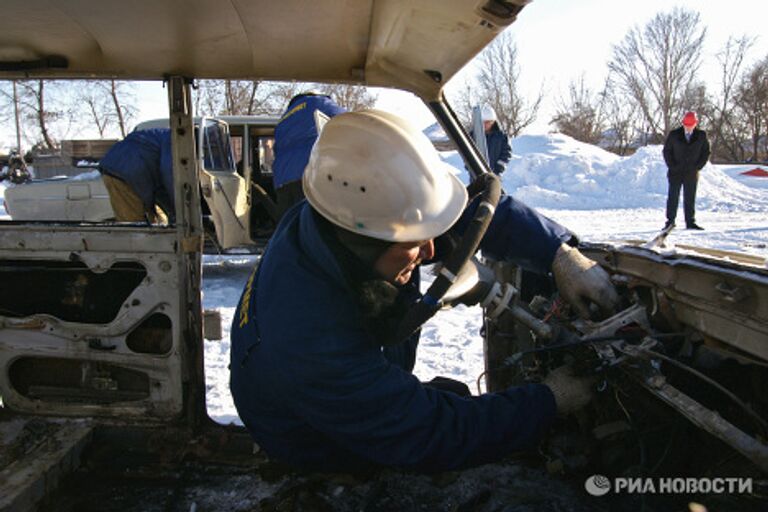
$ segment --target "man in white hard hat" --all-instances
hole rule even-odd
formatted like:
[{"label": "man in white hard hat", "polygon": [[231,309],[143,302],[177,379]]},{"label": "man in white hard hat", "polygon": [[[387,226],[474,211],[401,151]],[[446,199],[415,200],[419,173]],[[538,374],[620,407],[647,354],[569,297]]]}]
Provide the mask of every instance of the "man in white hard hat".
[{"label": "man in white hard hat", "polygon": [[[532,384],[473,397],[464,389],[425,385],[412,375],[419,334],[389,347],[393,333],[407,310],[421,297],[418,285],[420,263],[441,257],[434,240],[452,229],[459,229],[476,203],[468,202],[467,191],[421,132],[397,116],[376,110],[340,114],[329,121],[322,130],[302,179],[307,200],[287,211],[258,266],[249,279],[234,318],[231,334],[231,391],[240,417],[256,442],[272,458],[305,470],[346,471],[373,466],[390,466],[425,471],[444,470],[482,463],[533,445],[557,415],[587,404],[590,394],[588,381],[556,370],[543,384]],[[484,253],[498,260],[518,259],[545,271],[553,269],[565,298],[586,308],[585,300],[593,300],[609,310],[618,298],[605,271],[565,243],[573,233],[508,197],[502,198],[481,244]]]},{"label": "man in white hard hat", "polygon": [[488,103],[481,106],[481,117],[486,143],[489,165],[492,171],[499,176],[504,172],[511,157],[511,148],[508,137],[500,128],[495,110]]}]

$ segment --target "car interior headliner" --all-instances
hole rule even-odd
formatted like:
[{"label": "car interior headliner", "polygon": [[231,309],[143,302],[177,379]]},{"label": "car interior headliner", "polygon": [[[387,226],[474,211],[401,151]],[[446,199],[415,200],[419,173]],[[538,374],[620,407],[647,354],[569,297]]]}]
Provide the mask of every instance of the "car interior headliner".
[{"label": "car interior headliner", "polygon": [[3,0],[4,27],[0,34],[0,78],[84,78],[159,79],[173,75],[194,78],[285,80],[356,83],[407,89],[427,99],[437,97],[442,86],[514,19],[527,0],[82,0]]}]

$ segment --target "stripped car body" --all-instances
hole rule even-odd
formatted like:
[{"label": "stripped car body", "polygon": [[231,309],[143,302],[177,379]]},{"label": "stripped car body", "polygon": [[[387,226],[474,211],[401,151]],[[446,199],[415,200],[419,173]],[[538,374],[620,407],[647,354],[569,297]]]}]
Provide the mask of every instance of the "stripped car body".
[{"label": "stripped car body", "polygon": [[[528,0],[374,0],[355,2],[285,0],[281,2],[184,0],[126,2],[86,0],[8,0],[3,13],[13,21],[0,35],[0,77],[10,79],[88,77],[167,80],[175,182],[176,224],[171,226],[3,222],[0,232],[0,392],[3,402],[0,417],[3,433],[0,508],[11,510],[63,510],[96,500],[101,510],[261,509],[294,509],[371,510],[404,509],[417,478],[388,473],[363,481],[306,478],[275,470],[262,454],[255,453],[244,429],[213,424],[206,414],[201,299],[201,250],[204,236],[190,88],[192,79],[218,78],[342,82],[397,88],[412,92],[426,102],[458,148],[474,177],[488,170],[441,94],[444,84],[515,19]],[[630,246],[585,246],[585,251],[614,273],[629,313],[600,322],[582,323],[555,307],[558,296],[550,280],[531,277],[519,268],[497,265],[497,281],[515,291],[487,299],[486,364],[489,390],[531,377],[575,354],[610,369],[604,379],[631,396],[630,413],[639,408],[650,417],[657,399],[623,379],[639,381],[670,372],[652,353],[639,357],[623,354],[643,346],[637,340],[676,338],[665,356],[675,359],[685,345],[714,346],[755,373],[755,382],[765,382],[768,305],[766,271],[754,262],[723,262],[723,258],[685,254],[666,257],[657,251]],[[599,419],[568,429],[542,449],[550,463],[560,461],[560,470],[594,468],[604,453],[620,450],[612,460],[632,460],[637,430],[609,397],[604,397]],[[470,485],[433,484],[421,498],[443,509],[494,510],[519,498],[520,485],[536,489],[528,473],[501,465],[462,473],[461,482],[506,479],[486,491]],[[765,440],[743,412],[727,413],[748,446],[741,450],[729,436],[703,426],[705,436],[715,433],[747,474],[765,470]],[[552,510],[592,510],[603,505],[578,504],[579,494],[561,481],[537,487],[559,493],[548,498]],[[563,448],[557,440],[584,431],[587,424],[600,428],[587,449]],[[737,391],[759,417],[765,418],[765,398]],[[703,405],[690,416],[701,418],[712,409]],[[558,333],[573,343],[563,350]]]}]

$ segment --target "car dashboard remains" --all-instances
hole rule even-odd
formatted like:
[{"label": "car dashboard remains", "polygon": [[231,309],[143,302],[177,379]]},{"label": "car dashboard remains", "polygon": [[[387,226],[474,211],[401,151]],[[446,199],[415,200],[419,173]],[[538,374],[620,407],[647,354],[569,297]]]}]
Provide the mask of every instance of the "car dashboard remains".
[{"label": "car dashboard remains", "polygon": [[665,253],[635,245],[622,246],[586,245],[582,250],[610,271],[623,299],[623,311],[601,321],[582,321],[562,302],[550,282],[516,269],[497,265],[496,274],[516,289],[503,308],[490,302],[486,308],[486,383],[490,390],[525,381],[538,380],[550,370],[563,364],[572,364],[578,373],[594,376],[597,399],[575,422],[563,422],[560,433],[551,437],[546,453],[551,463],[573,471],[599,467],[603,473],[623,474],[630,471],[647,476],[662,474],[703,475],[721,465],[744,476],[768,472],[768,402],[763,391],[768,383],[768,271],[762,258],[715,251]]}]

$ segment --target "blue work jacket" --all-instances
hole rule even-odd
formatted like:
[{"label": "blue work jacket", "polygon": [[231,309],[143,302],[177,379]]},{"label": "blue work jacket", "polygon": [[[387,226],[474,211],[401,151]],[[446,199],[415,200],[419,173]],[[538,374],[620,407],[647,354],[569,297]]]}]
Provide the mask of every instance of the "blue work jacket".
[{"label": "blue work jacket", "polygon": [[289,104],[275,129],[275,140],[274,147],[275,159],[272,166],[274,175],[273,179],[275,188],[279,188],[289,182],[301,179],[312,149],[318,134],[314,118],[314,111],[319,110],[330,117],[346,111],[331,100],[330,96],[322,95],[306,94],[294,97]]},{"label": "blue work jacket", "polygon": [[99,163],[100,172],[121,179],[140,197],[146,210],[151,210],[157,204],[168,214],[171,221],[175,216],[171,140],[170,129],[149,129],[131,132],[122,140],[113,145]]},{"label": "blue work jacket", "polygon": [[[546,386],[535,384],[510,388],[502,392],[466,397],[425,386],[411,373],[417,344],[385,350],[364,325],[361,311],[337,258],[321,232],[319,215],[303,200],[285,214],[256,271],[250,276],[237,309],[231,331],[231,391],[240,417],[254,439],[271,457],[294,466],[312,470],[347,471],[369,466],[390,466],[425,471],[439,471],[482,463],[531,446],[552,422],[556,411],[553,395]],[[559,245],[573,236],[568,230],[508,197],[503,197],[480,247],[495,258],[526,261],[542,269],[549,266]],[[476,205],[472,204],[455,228],[460,229]]]}]

